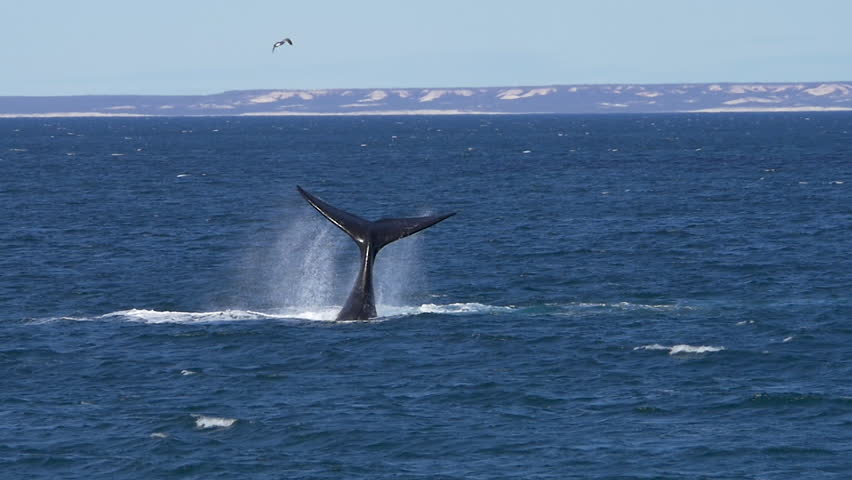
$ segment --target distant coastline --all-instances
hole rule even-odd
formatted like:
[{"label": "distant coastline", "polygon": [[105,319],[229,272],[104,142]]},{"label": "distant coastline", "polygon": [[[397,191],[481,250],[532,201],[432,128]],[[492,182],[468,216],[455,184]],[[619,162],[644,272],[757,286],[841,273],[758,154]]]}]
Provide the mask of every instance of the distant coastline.
[{"label": "distant coastline", "polygon": [[518,114],[647,113],[820,112],[852,111],[852,82],[801,82],[793,83],[623,84],[591,85],[564,85],[464,88],[379,88],[300,90],[245,90],[206,95],[99,95],[42,97],[0,96],[0,118],[228,116],[312,116]]}]

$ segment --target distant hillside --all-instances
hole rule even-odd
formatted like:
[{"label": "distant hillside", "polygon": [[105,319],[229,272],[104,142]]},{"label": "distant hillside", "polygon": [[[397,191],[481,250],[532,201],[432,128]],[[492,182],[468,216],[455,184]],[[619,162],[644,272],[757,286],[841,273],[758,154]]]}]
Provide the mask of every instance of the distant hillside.
[{"label": "distant hillside", "polygon": [[311,90],[257,90],[231,91],[212,95],[180,96],[130,95],[31,97],[0,96],[0,117],[31,116],[212,116],[235,115],[292,115],[449,114],[477,113],[496,114],[527,113],[636,113],[767,111],[831,111],[852,110],[852,83],[732,83],[641,85],[636,84],[590,85],[568,85],[439,89],[433,88],[341,89]]}]

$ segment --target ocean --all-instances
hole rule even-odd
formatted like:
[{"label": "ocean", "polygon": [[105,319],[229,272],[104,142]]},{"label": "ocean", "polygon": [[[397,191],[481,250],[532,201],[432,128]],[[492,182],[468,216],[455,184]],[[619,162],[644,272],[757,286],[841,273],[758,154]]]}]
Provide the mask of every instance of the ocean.
[{"label": "ocean", "polygon": [[[0,119],[0,477],[7,479],[850,479],[852,471],[852,114],[848,113],[319,117],[80,118]],[[357,270],[356,244],[298,196],[297,184],[335,206],[369,219],[453,213],[458,215],[382,250],[376,264],[379,317],[371,321],[334,322]]]}]

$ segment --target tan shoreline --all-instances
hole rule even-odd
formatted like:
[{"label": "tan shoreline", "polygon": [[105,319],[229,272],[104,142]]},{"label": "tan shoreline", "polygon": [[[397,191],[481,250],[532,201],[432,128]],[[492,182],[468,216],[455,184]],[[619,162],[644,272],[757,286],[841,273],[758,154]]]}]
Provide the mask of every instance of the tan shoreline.
[{"label": "tan shoreline", "polygon": [[775,112],[827,112],[852,111],[851,107],[828,107],[806,106],[800,107],[746,107],[742,108],[734,107],[723,107],[692,110],[688,113],[737,113],[741,112],[746,113]]},{"label": "tan shoreline", "polygon": [[431,109],[337,112],[251,112],[228,115],[212,115],[208,114],[194,115],[161,115],[126,113],[81,112],[13,113],[0,114],[0,118],[131,118],[154,117],[207,117],[230,116],[259,117],[276,117],[291,116],[295,117],[318,116],[397,116],[408,115],[412,116],[421,115],[530,115],[535,114],[558,115],[566,114],[571,115],[605,115],[613,113],[622,114],[665,114],[688,113],[752,113],[815,112],[833,112],[852,111],[852,107],[832,107],[803,106],[799,107],[724,107],[690,110],[658,112],[631,112],[627,111],[593,112],[500,112]]},{"label": "tan shoreline", "polygon": [[0,118],[59,118],[66,117],[70,118],[85,117],[149,117],[153,115],[121,113],[82,112],[50,112],[48,113],[9,114],[0,114]]}]

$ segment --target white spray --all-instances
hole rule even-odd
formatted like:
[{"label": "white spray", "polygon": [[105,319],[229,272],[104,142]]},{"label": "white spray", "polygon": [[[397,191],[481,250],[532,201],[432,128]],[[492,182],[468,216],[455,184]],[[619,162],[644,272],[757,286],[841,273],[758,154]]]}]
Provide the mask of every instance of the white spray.
[{"label": "white spray", "polygon": [[[359,257],[357,247],[345,233],[311,211],[294,218],[284,229],[275,242],[262,252],[256,252],[250,266],[252,277],[262,279],[258,287],[267,306],[285,315],[314,319],[333,319],[345,300],[356,276]],[[415,292],[422,291],[424,284],[419,261],[422,239],[415,235],[385,247],[378,255],[375,270],[377,313],[382,316],[414,301]]]}]

